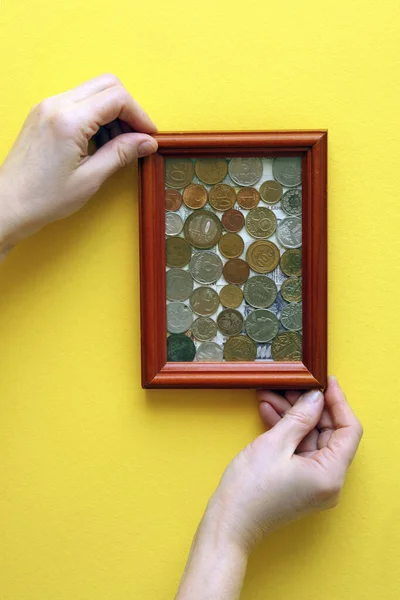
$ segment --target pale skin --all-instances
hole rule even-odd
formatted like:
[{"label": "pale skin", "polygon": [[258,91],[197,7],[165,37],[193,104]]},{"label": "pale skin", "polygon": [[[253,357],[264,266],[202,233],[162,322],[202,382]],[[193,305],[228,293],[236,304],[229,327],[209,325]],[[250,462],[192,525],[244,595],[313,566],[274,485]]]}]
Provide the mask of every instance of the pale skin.
[{"label": "pale skin", "polygon": [[[267,430],[238,454],[227,467],[217,488],[209,501],[193,542],[189,558],[176,598],[180,600],[234,600],[239,598],[250,552],[259,540],[276,528],[313,512],[333,508],[338,502],[348,468],[353,460],[362,436],[362,429],[336,379],[331,377],[325,393],[318,391],[257,392],[260,416]],[[157,151],[157,144],[152,136],[157,130],[155,125],[114,75],[107,74],[95,78],[71,90],[43,101],[32,109],[15,143],[0,170],[0,261],[18,243],[53,221],[67,217],[81,208],[109,176],[138,158]],[[101,147],[92,156],[89,152],[89,141],[96,134]]]}]

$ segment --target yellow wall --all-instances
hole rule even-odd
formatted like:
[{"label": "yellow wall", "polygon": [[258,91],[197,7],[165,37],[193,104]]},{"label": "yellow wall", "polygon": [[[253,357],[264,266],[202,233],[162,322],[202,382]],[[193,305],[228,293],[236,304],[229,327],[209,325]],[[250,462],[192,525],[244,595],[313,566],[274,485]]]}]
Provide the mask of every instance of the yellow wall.
[{"label": "yellow wall", "polygon": [[[324,2],[203,0],[197,3],[169,0],[146,2],[3,0],[0,6],[1,95],[0,160],[5,156],[31,104],[104,71],[116,72],[162,130],[329,128],[329,370],[337,375],[365,426],[365,439],[349,475],[341,506],[336,511],[303,521],[273,535],[252,556],[243,595],[245,599],[303,600],[398,599],[400,546],[399,503],[399,262],[400,171],[399,164],[399,10],[397,1],[328,0]],[[0,597],[5,600],[96,600],[172,598],[183,569],[191,539],[206,502],[228,460],[260,431],[253,392],[145,391],[140,389],[138,255],[136,170],[130,168],[114,177],[80,214],[52,226],[19,246],[1,266],[0,317]]]}]

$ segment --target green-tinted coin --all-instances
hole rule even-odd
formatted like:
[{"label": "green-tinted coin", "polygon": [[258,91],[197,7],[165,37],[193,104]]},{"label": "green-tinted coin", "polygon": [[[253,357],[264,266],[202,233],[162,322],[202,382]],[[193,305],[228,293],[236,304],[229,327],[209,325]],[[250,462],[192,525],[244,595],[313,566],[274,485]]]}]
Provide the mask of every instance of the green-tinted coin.
[{"label": "green-tinted coin", "polygon": [[168,361],[179,362],[189,362],[193,361],[196,353],[196,349],[194,343],[190,338],[183,334],[171,334],[167,339],[167,357]]},{"label": "green-tinted coin", "polygon": [[280,259],[280,266],[283,272],[284,273],[289,276],[300,276],[302,272],[302,253],[301,249],[291,249],[285,251],[282,255]]},{"label": "green-tinted coin", "polygon": [[281,290],[280,290],[282,298],[288,302],[300,302],[302,298],[302,277],[291,277],[284,281],[281,286]]}]

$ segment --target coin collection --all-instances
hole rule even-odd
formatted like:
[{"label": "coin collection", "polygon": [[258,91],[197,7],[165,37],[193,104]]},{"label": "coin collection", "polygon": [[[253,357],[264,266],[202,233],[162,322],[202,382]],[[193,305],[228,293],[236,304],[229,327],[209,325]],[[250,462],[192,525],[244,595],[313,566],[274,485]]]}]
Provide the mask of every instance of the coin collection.
[{"label": "coin collection", "polygon": [[301,157],[175,158],[165,160],[165,188],[167,355],[169,361],[300,361],[302,357],[302,222]]}]

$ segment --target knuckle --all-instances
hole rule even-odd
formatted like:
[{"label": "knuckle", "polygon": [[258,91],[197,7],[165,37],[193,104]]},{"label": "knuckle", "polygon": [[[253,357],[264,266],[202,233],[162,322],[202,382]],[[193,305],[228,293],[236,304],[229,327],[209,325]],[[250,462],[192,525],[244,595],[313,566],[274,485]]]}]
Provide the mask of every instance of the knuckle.
[{"label": "knuckle", "polygon": [[53,103],[51,99],[50,98],[46,98],[33,106],[32,111],[36,113],[39,117],[46,118],[51,114],[54,109]]},{"label": "knuckle", "polygon": [[359,420],[357,418],[356,426],[355,426],[357,434],[360,440],[362,438],[364,434],[364,430],[363,426]]},{"label": "knuckle", "polygon": [[339,500],[340,494],[343,487],[343,478],[338,476],[331,476],[330,478],[326,477],[321,483],[319,489],[319,493],[320,497],[324,500],[333,500],[337,499],[337,503]]},{"label": "knuckle", "polygon": [[119,143],[116,148],[117,152],[118,160],[120,167],[124,167],[131,163],[132,157],[132,151],[123,143]]},{"label": "knuckle", "polygon": [[300,410],[295,410],[297,411],[290,412],[290,411],[286,414],[286,418],[289,418],[296,423],[302,425],[307,426],[311,423],[311,419],[310,415],[305,412]]}]

